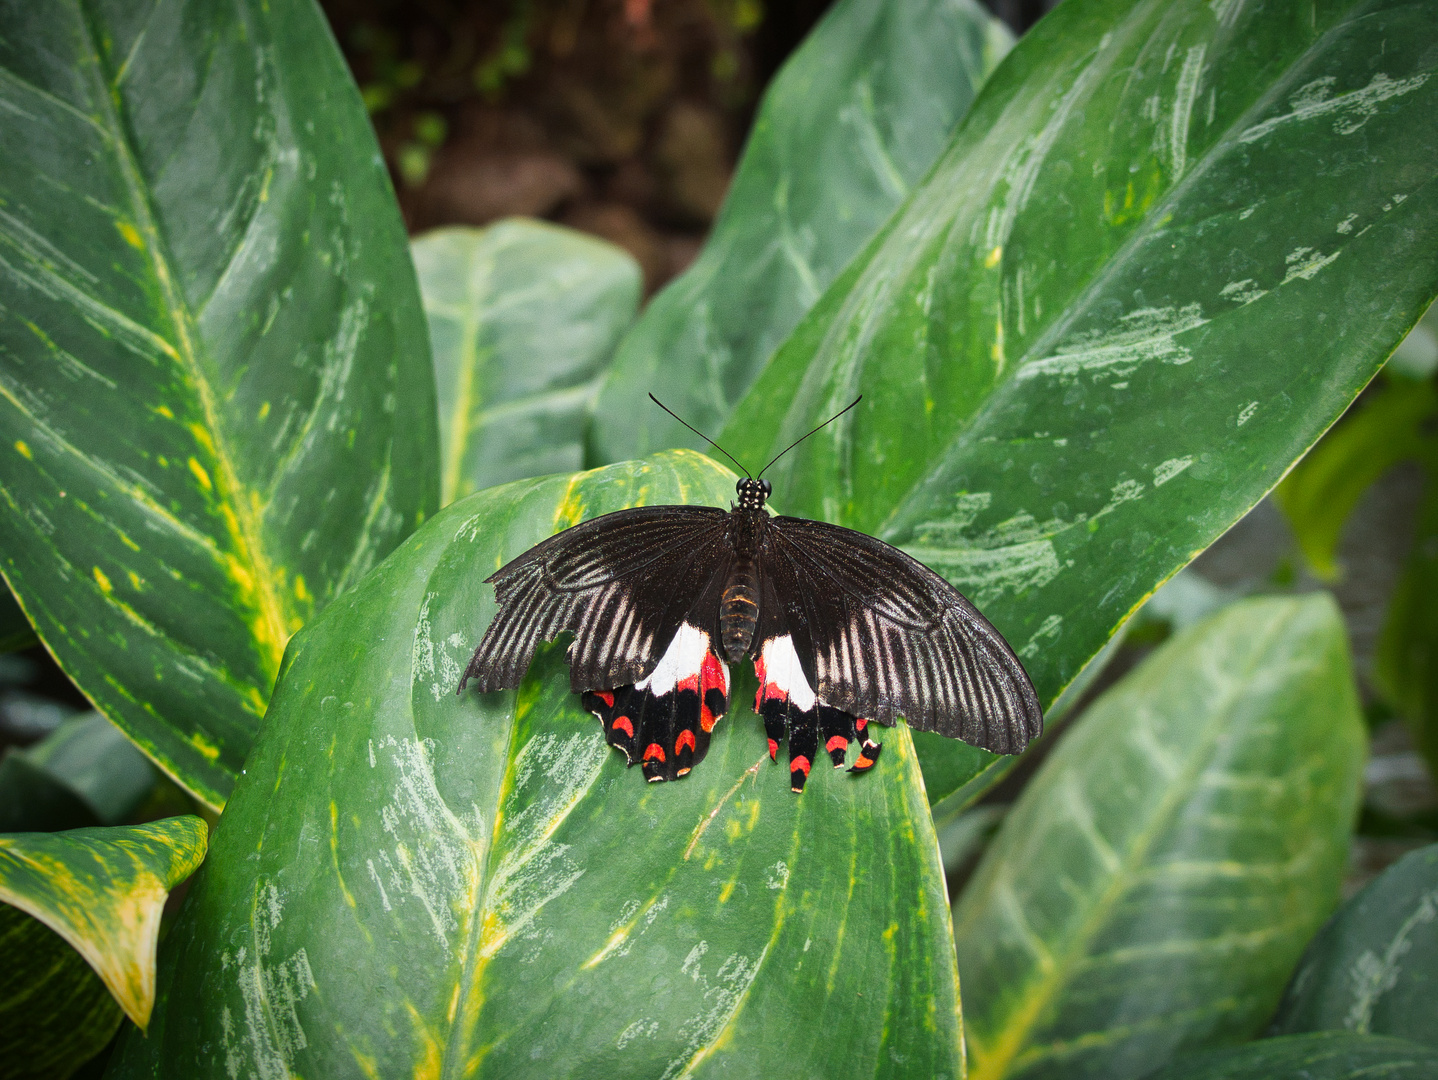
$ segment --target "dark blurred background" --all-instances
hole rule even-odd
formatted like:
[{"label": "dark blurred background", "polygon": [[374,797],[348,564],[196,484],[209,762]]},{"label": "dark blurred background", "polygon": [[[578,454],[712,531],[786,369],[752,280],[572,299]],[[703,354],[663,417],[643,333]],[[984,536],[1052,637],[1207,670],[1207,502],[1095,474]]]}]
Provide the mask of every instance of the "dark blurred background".
[{"label": "dark blurred background", "polygon": [[[604,237],[628,250],[642,267],[651,293],[692,262],[716,213],[765,84],[831,4],[831,0],[390,0],[326,0],[322,5],[364,95],[412,233],[447,224],[482,225],[515,213],[544,218]],[[1019,35],[1058,0],[996,0],[988,6]]]}]

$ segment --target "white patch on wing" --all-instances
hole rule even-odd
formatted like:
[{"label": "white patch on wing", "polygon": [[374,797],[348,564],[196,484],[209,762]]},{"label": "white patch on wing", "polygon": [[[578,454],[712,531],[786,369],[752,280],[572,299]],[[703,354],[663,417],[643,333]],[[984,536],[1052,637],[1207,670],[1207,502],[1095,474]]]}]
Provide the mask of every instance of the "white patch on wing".
[{"label": "white patch on wing", "polygon": [[635,684],[636,689],[649,691],[658,697],[673,691],[679,682],[699,675],[705,655],[709,652],[710,639],[708,634],[684,621],[679,628],[660,661],[649,677]]},{"label": "white patch on wing", "polygon": [[765,680],[784,692],[792,703],[801,711],[807,712],[815,708],[816,694],[806,681],[790,635],[786,635],[769,639],[763,646],[761,655],[764,666]]}]

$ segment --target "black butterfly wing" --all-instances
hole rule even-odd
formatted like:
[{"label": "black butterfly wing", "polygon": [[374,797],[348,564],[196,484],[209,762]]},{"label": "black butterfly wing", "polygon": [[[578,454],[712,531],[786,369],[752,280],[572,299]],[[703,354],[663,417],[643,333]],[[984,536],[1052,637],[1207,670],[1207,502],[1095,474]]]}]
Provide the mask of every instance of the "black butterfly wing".
[{"label": "black butterfly wing", "polygon": [[916,729],[937,732],[1000,753],[1017,753],[1042,730],[1042,714],[1033,687],[1016,656],[993,626],[950,584],[904,552],[862,533],[825,523],[789,517],[771,518],[762,570],[784,611],[762,614],[758,637],[766,640],[774,633],[789,633],[807,678],[823,701],[845,711],[885,723],[901,715]]},{"label": "black butterfly wing", "polygon": [[728,512],[714,507],[652,506],[620,511],[591,520],[554,535],[520,555],[486,580],[494,584],[499,610],[470,661],[459,688],[473,678],[485,692],[518,686],[539,644],[567,631],[575,636],[568,655],[574,692],[615,687],[645,679],[701,594],[713,591],[712,580],[728,568],[731,549],[726,537]]}]

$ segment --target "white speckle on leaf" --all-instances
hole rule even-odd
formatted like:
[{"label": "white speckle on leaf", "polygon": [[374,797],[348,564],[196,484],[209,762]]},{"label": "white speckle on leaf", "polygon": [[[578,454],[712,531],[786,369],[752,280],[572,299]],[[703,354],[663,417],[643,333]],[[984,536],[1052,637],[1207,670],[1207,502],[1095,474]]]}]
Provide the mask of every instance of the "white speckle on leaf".
[{"label": "white speckle on leaf", "polygon": [[1254,401],[1247,404],[1242,410],[1238,416],[1236,422],[1236,426],[1241,427],[1252,417],[1259,407],[1259,402]]},{"label": "white speckle on leaf", "polygon": [[1050,114],[1037,134],[1024,138],[1009,154],[1003,165],[1004,195],[992,205],[986,225],[983,250],[990,251],[1006,244],[1018,215],[1027,203],[1041,169],[1061,134],[1068,129],[1071,114],[1085,96],[1092,83],[1107,69],[1095,59],[1079,72],[1068,89],[1051,104]]},{"label": "white speckle on leaf", "polygon": [[1342,252],[1335,251],[1327,256],[1311,247],[1299,247],[1285,258],[1288,269],[1282,285],[1296,279],[1310,280],[1324,267],[1336,260]]},{"label": "white speckle on leaf", "polygon": [[446,952],[450,951],[451,937],[459,928],[459,920],[469,912],[480,875],[479,855],[481,846],[438,794],[427,743],[410,739],[396,740],[391,737],[381,744],[392,751],[385,772],[393,777],[390,802],[380,806],[381,823],[393,842],[393,849],[376,853],[375,882],[381,889],[388,885],[385,900],[392,906],[416,900],[424,910],[430,928]]},{"label": "white speckle on leaf", "polygon": [[251,922],[254,952],[242,946],[233,959],[226,952],[221,959],[222,971],[234,967],[244,1007],[244,1030],[237,1043],[234,1019],[227,1008],[221,1022],[226,1048],[226,1070],[232,1077],[247,1072],[264,1080],[288,1080],[297,1054],[309,1044],[298,1016],[298,1008],[315,984],[305,948],[301,947],[281,962],[270,961],[273,936],[281,923],[284,901],[274,883],[262,883],[256,893]]},{"label": "white speckle on leaf", "polygon": [[1349,215],[1336,225],[1336,231],[1341,234],[1349,234],[1352,232],[1354,223],[1357,219],[1357,213]]},{"label": "white speckle on leaf", "polygon": [[903,550],[935,570],[980,605],[991,603],[1006,593],[1017,594],[1048,584],[1061,570],[1052,540],[1042,539],[990,548],[978,547],[957,547],[951,548],[904,546]]},{"label": "white speckle on leaf", "polygon": [[1249,143],[1262,138],[1282,126],[1321,117],[1334,117],[1332,129],[1336,134],[1345,135],[1358,131],[1378,110],[1379,103],[1408,94],[1424,85],[1430,73],[1421,73],[1405,79],[1395,80],[1381,72],[1374,74],[1366,87],[1333,97],[1334,76],[1325,76],[1305,84],[1289,100],[1290,112],[1264,121],[1247,129],[1239,135],[1239,142]]},{"label": "white speckle on leaf", "polygon": [[701,976],[696,980],[704,989],[702,1011],[680,1024],[679,1030],[685,1041],[684,1050],[672,1060],[660,1080],[673,1080],[691,1073],[715,1046],[737,1012],[760,969],[768,952],[767,946],[755,961],[741,955],[730,956],[724,963],[711,981]]},{"label": "white speckle on leaf", "polygon": [[681,973],[689,976],[697,982],[701,977],[700,966],[701,959],[707,952],[709,947],[706,941],[701,940],[690,950],[681,966]]},{"label": "white speckle on leaf", "polygon": [[1168,145],[1171,182],[1175,182],[1184,175],[1186,167],[1186,147],[1191,120],[1192,111],[1202,73],[1206,45],[1200,44],[1187,49],[1175,90],[1175,99],[1166,136]]},{"label": "white speckle on leaf", "polygon": [[1173,307],[1137,309],[1121,317],[1115,330],[1086,333],[1056,348],[1053,354],[1021,365],[1016,376],[1022,380],[1045,375],[1071,379],[1083,373],[1126,376],[1143,364],[1156,361],[1182,366],[1193,358],[1189,350],[1175,341],[1176,336],[1204,325],[1208,320],[1202,316],[1200,304],[1194,303],[1179,309]]},{"label": "white speckle on leaf", "polygon": [[1238,281],[1230,282],[1220,290],[1220,297],[1241,304],[1249,304],[1267,294],[1267,290],[1261,289],[1253,279],[1243,279]]},{"label": "white speckle on leaf", "polygon": [[650,1038],[659,1031],[659,1022],[650,1018],[643,1018],[633,1022],[620,1032],[616,1040],[616,1047],[622,1050],[631,1042],[638,1038]]},{"label": "white speckle on leaf", "polygon": [[429,680],[429,690],[436,703],[451,694],[458,683],[462,670],[458,661],[449,655],[448,648],[463,648],[463,643],[457,633],[439,642],[433,641],[429,611],[430,603],[439,594],[427,592],[415,625],[412,652],[412,681]]},{"label": "white speckle on leaf", "polygon": [[1231,28],[1235,23],[1244,5],[1244,0],[1210,0],[1208,5],[1219,25],[1225,29]]},{"label": "white speckle on leaf", "polygon": [[1024,646],[1018,653],[1023,658],[1032,658],[1038,655],[1045,643],[1057,637],[1063,621],[1062,616],[1055,614],[1051,614],[1046,618]]},{"label": "white speckle on leaf", "polygon": [[772,890],[780,890],[786,887],[790,876],[790,870],[782,860],[776,862],[773,866],[766,869],[766,883],[768,888]]},{"label": "white speckle on leaf", "polygon": [[1369,1034],[1374,1007],[1380,997],[1396,985],[1401,972],[1400,961],[1412,946],[1411,935],[1418,926],[1433,922],[1438,915],[1438,889],[1421,895],[1415,909],[1400,927],[1381,958],[1371,950],[1366,950],[1358,957],[1350,971],[1350,976],[1353,986],[1353,1002],[1344,1021],[1345,1027],[1361,1034]]},{"label": "white speckle on leaf", "polygon": [[487,935],[480,953],[491,957],[510,937],[527,926],[548,902],[567,891],[586,871],[569,855],[570,845],[556,842],[552,837],[596,779],[607,756],[607,745],[598,731],[563,736],[547,733],[532,738],[520,751],[513,764],[514,781],[502,813],[506,826],[503,852],[487,886],[484,907],[497,919],[500,929]]},{"label": "white speckle on leaf", "polygon": [[1181,473],[1192,465],[1194,459],[1192,455],[1187,455],[1183,457],[1168,459],[1153,468],[1154,487],[1161,486]]}]

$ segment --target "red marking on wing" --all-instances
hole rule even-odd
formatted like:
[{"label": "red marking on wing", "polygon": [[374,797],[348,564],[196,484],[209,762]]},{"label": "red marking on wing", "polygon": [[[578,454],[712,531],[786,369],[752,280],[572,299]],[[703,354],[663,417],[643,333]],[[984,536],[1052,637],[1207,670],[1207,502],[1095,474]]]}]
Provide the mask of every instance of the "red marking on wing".
[{"label": "red marking on wing", "polygon": [[767,697],[772,697],[776,696],[782,698],[782,694],[765,694],[772,687],[767,682],[767,676],[765,664],[762,655],[754,658],[754,667],[759,687],[756,693],[754,711],[758,713]]},{"label": "red marking on wing", "polygon": [[675,744],[675,751],[676,755],[680,753],[686,745],[692,750],[695,748],[695,736],[693,731],[686,729],[679,734]]},{"label": "red marking on wing", "polygon": [[595,695],[605,703],[606,707],[613,707],[614,701],[614,694],[610,691],[594,691]]},{"label": "red marking on wing", "polygon": [[772,760],[776,760],[778,745],[775,739],[768,739],[769,755]]},{"label": "red marking on wing", "polygon": [[714,653],[710,652],[705,655],[701,670],[701,694],[712,688],[724,689],[724,683],[723,672],[718,658]]},{"label": "red marking on wing", "polygon": [[769,700],[785,701],[788,697],[788,693],[771,682],[762,684],[756,695],[755,712],[760,711],[764,703]]},{"label": "red marking on wing", "polygon": [[714,653],[710,652],[705,655],[701,668],[699,690],[701,705],[700,726],[706,733],[712,732],[717,720],[707,703],[708,696],[710,689],[718,689],[727,697],[723,671],[719,660]]},{"label": "red marking on wing", "polygon": [[631,721],[626,716],[619,716],[613,722],[611,726],[613,730],[623,731],[630,738],[634,738],[634,730]]},{"label": "red marking on wing", "polygon": [[700,686],[700,674],[696,673],[678,681],[676,685],[676,692],[681,692],[687,690],[702,694]]},{"label": "red marking on wing", "polygon": [[656,760],[662,763],[667,759],[663,747],[656,743],[649,745],[644,752],[642,760],[647,762],[652,759]]},{"label": "red marking on wing", "polygon": [[861,733],[865,730],[868,722],[866,718],[857,718],[855,721],[856,730]]},{"label": "red marking on wing", "polygon": [[794,772],[802,772],[807,778],[811,768],[811,764],[808,758],[803,756],[795,757],[791,762],[791,774]]},{"label": "red marking on wing", "polygon": [[842,735],[835,735],[828,740],[825,747],[826,751],[832,753],[839,750],[847,750],[848,739]]}]

